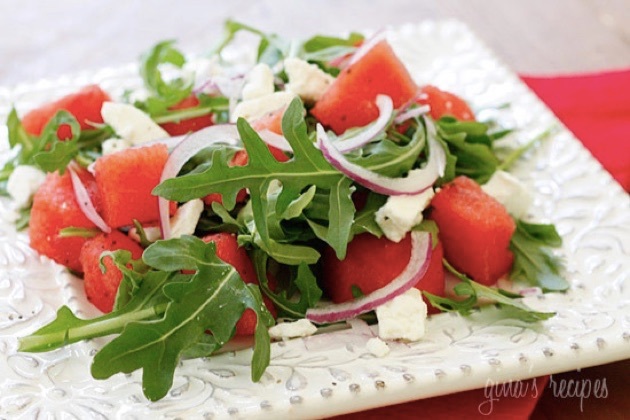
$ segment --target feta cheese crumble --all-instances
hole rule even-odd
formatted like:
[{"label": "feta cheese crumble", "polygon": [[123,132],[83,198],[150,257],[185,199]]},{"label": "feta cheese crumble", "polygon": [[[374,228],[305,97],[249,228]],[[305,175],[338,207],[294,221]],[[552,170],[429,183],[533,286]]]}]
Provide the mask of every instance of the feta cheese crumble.
[{"label": "feta cheese crumble", "polygon": [[34,194],[45,181],[46,175],[44,172],[33,166],[27,165],[18,165],[11,174],[7,182],[7,191],[13,200],[13,204],[17,210],[19,209],[28,207]]},{"label": "feta cheese crumble", "polygon": [[387,238],[394,242],[400,242],[411,229],[423,220],[422,212],[429,204],[435,194],[433,190],[430,188],[419,194],[415,195],[406,195],[392,196],[388,197],[387,202],[375,213],[375,220]]},{"label": "feta cheese crumble", "polygon": [[292,322],[283,322],[269,328],[269,333],[272,338],[277,339],[304,337],[312,335],[317,331],[317,327],[308,320],[306,319],[302,319]]},{"label": "feta cheese crumble", "polygon": [[[186,235],[193,235],[204,208],[204,202],[200,199],[195,199],[185,203],[179,207],[174,215],[171,219],[171,237],[176,238]],[[161,230],[157,225],[143,228],[147,241],[154,242],[161,238]],[[128,236],[137,241],[142,241],[135,227],[129,230]]]},{"label": "feta cheese crumble", "polygon": [[522,182],[512,175],[504,171],[496,171],[487,183],[481,186],[482,190],[494,198],[507,208],[507,212],[517,218],[522,218],[526,216],[533,199],[532,195],[526,186]]},{"label": "feta cheese crumble", "polygon": [[105,140],[102,144],[102,155],[109,155],[126,149],[131,147],[131,143],[125,139],[115,138]]},{"label": "feta cheese crumble", "polygon": [[272,94],[275,90],[274,83],[274,75],[272,69],[266,64],[260,63],[254,66],[247,76],[245,85],[243,87],[241,95],[243,100],[245,101],[258,98]]},{"label": "feta cheese crumble", "polygon": [[295,96],[295,94],[290,92],[275,92],[271,94],[244,101],[237,104],[231,116],[231,121],[235,123],[240,116],[249,122],[251,122],[267,114],[288,106]]},{"label": "feta cheese crumble", "polygon": [[288,58],[284,60],[284,68],[290,82],[286,86],[286,90],[294,93],[304,100],[304,102],[312,103],[318,101],[335,79],[334,77],[320,69],[317,65],[311,64],[304,60],[296,58]]},{"label": "feta cheese crumble", "polygon": [[377,357],[383,357],[390,353],[390,349],[387,343],[383,341],[379,338],[375,337],[368,340],[366,344],[366,349],[372,354]]},{"label": "feta cheese crumble", "polygon": [[400,340],[416,341],[423,337],[425,333],[425,324],[427,317],[427,306],[424,302],[420,291],[414,287],[405,292],[375,309],[378,321],[378,337],[384,340]]},{"label": "feta cheese crumble", "polygon": [[133,145],[141,144],[150,141],[169,137],[169,134],[151,119],[150,116],[132,105],[121,103],[105,102],[102,107],[101,112],[104,122],[111,126],[118,136],[128,141]]}]

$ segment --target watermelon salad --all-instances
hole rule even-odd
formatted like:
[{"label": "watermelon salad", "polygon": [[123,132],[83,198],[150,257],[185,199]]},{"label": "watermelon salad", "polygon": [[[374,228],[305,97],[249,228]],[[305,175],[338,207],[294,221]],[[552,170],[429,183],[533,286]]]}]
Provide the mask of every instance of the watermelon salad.
[{"label": "watermelon salad", "polygon": [[[381,32],[369,38],[355,32],[344,38],[316,36],[304,41],[290,41],[234,21],[226,22],[226,37],[207,57],[188,58],[170,41],[157,44],[142,57],[140,71],[145,88],[116,97],[94,84],[20,115],[13,109],[7,120],[11,150],[0,175],[2,192],[12,197],[17,227],[28,228],[31,247],[82,278],[86,297],[104,315],[82,320],[64,305],[51,323],[20,340],[20,351],[42,352],[98,336],[114,336],[95,356],[90,371],[96,379],[143,369],[143,391],[151,401],[164,397],[172,385],[175,368],[181,359],[210,356],[237,336],[253,337],[252,380],[258,381],[270,361],[270,341],[315,334],[320,326],[357,320],[378,324],[379,353],[393,340],[413,341],[422,339],[427,315],[449,310],[468,316],[483,303],[493,304],[502,315],[533,323],[543,321],[555,314],[531,310],[518,299],[528,293],[560,292],[567,288],[555,250],[562,242],[554,227],[527,219],[531,193],[507,170],[535,141],[501,154],[501,140],[512,133],[488,121],[478,121],[467,101],[432,84],[418,85]],[[222,53],[240,31],[260,38],[255,63],[242,70],[229,64]]]}]

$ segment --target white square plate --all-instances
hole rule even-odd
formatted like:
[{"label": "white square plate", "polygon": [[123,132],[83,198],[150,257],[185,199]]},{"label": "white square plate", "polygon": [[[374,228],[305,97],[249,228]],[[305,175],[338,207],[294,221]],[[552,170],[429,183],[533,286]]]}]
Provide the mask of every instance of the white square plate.
[{"label": "white square plate", "polygon": [[[388,356],[377,359],[364,346],[370,336],[347,330],[273,345],[271,364],[259,384],[250,382],[249,367],[250,351],[223,354],[206,360],[185,361],[177,370],[173,388],[163,400],[151,404],[142,394],[140,374],[118,375],[102,382],[92,379],[89,372],[91,356],[103,343],[99,339],[43,354],[16,353],[17,339],[51,320],[59,306],[65,303],[84,317],[97,314],[83,295],[81,281],[68,274],[64,269],[29,249],[27,235],[16,232],[10,221],[7,201],[0,202],[0,418],[33,417],[124,418],[252,417],[269,418],[322,417],[481,387],[489,383],[528,378],[630,358],[630,201],[627,195],[568,131],[562,128],[519,161],[513,171],[535,191],[534,219],[554,222],[565,241],[560,254],[565,258],[571,288],[567,293],[525,298],[525,303],[540,311],[558,311],[555,317],[536,326],[498,318],[492,308],[467,318],[444,313],[430,318],[426,337],[418,343],[394,345]],[[559,122],[513,73],[506,69],[463,24],[451,20],[389,28],[388,37],[418,83],[430,83],[460,93],[478,109],[509,105],[492,114],[503,123],[520,129],[516,139],[524,142]],[[115,94],[140,85],[135,65],[0,90],[0,118],[4,121],[13,102],[23,110],[92,82]],[[7,129],[0,126],[0,143]]]}]

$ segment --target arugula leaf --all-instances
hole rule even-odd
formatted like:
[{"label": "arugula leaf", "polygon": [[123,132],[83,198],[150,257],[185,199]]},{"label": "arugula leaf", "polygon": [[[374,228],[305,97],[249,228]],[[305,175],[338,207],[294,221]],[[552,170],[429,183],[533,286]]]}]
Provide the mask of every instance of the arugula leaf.
[{"label": "arugula leaf", "polygon": [[272,301],[279,312],[279,316],[295,319],[304,318],[307,309],[314,307],[317,302],[321,299],[323,292],[318,286],[316,278],[307,264],[303,263],[298,266],[293,279],[289,282],[297,287],[299,294],[298,298],[294,299],[292,295],[286,289],[276,293],[270,289],[267,274],[267,263],[269,258],[267,254],[260,250],[254,250],[252,254],[252,259],[260,282],[260,286],[264,294]]},{"label": "arugula leaf", "polygon": [[477,283],[451,266],[446,260],[443,260],[444,266],[452,273],[462,281],[454,287],[455,295],[465,297],[463,300],[458,300],[437,296],[427,292],[423,292],[431,304],[442,311],[457,312],[465,316],[469,315],[478,304],[478,299],[488,299],[494,302],[502,310],[502,314],[506,317],[519,319],[525,322],[536,322],[545,320],[553,317],[556,313],[534,311],[518,300],[522,296],[500,289],[496,289]]},{"label": "arugula leaf", "polygon": [[153,401],[160,399],[166,394],[172,385],[175,368],[183,354],[203,340],[203,336],[209,329],[219,348],[233,336],[236,324],[247,307],[256,311],[258,319],[255,335],[256,339],[252,364],[252,380],[258,381],[269,362],[269,352],[270,340],[266,329],[273,323],[273,319],[267,310],[255,285],[246,285],[232,266],[225,263],[215,255],[215,243],[206,243],[197,237],[185,236],[181,238],[157,242],[146,249],[143,258],[146,264],[159,270],[158,273],[178,272],[182,270],[196,270],[193,276],[179,276],[163,286],[162,291],[170,301],[162,318],[148,322],[131,322],[126,325],[121,334],[100,350],[94,358],[91,371],[94,378],[103,379],[120,372],[128,373],[143,368],[143,389],[146,396]]},{"label": "arugula leaf", "polygon": [[159,43],[154,46],[146,53],[141,57],[140,73],[146,88],[151,93],[159,98],[170,99],[175,102],[184,98],[190,93],[191,86],[191,82],[182,78],[174,78],[167,82],[163,76],[160,66],[165,64],[169,64],[179,68],[182,68],[186,61],[185,57],[179,50],[174,47],[175,40],[167,40]]},{"label": "arugula leaf", "polygon": [[25,130],[17,114],[16,108],[12,108],[7,118],[8,138],[10,147],[13,148],[20,144],[22,153],[26,156],[30,156],[36,148],[36,143],[32,137]]},{"label": "arugula leaf", "polygon": [[449,178],[461,175],[465,175],[481,184],[485,183],[497,169],[499,161],[492,149],[492,140],[487,134],[487,127],[484,123],[472,122],[462,122],[450,117],[443,117],[437,123],[438,136],[448,147],[447,164],[455,164],[454,170],[450,165],[445,172]]},{"label": "arugula leaf", "polygon": [[528,223],[521,220],[516,220],[516,230],[511,239],[510,248],[514,254],[514,262],[510,277],[515,281],[520,281],[535,286],[539,286],[545,292],[566,290],[569,286],[568,282],[560,275],[562,268],[561,260],[552,253],[550,248],[559,248],[562,244],[562,240],[553,225]]},{"label": "arugula leaf", "polygon": [[530,149],[537,143],[547,138],[555,132],[559,128],[556,126],[552,126],[536,136],[520,147],[512,151],[508,156],[504,158],[503,162],[497,167],[497,170],[506,170],[510,168],[522,155]]},{"label": "arugula leaf", "polygon": [[[232,337],[237,322],[246,308],[254,309],[258,318],[255,335],[256,339],[252,364],[252,380],[259,380],[269,362],[270,352],[270,341],[267,331],[273,320],[262,300],[260,292],[255,285],[246,285],[232,266],[223,262],[215,255],[215,245],[190,236],[157,242],[147,248],[143,256],[144,262],[131,262],[129,252],[119,251],[102,256],[112,258],[123,273],[123,286],[117,297],[116,307],[111,313],[91,320],[79,319],[65,306],[60,309],[55,320],[27,337],[20,338],[20,351],[46,351],[89,338],[116,334],[120,334],[96,353],[91,370],[96,379],[106,378],[116,373],[143,369],[143,389],[149,400],[161,399],[171,387],[175,368],[182,356],[200,354],[218,349]],[[180,274],[183,269],[194,270],[195,274]],[[212,339],[204,338],[207,330],[212,331]]]},{"label": "arugula leaf", "polygon": [[[313,263],[319,258],[319,253],[310,247],[280,243],[283,238],[273,235],[277,232],[278,214],[282,215],[290,203],[298,197],[301,192],[313,186],[329,192],[329,215],[337,232],[326,236],[339,255],[344,255],[349,235],[349,228],[354,215],[354,208],[349,198],[351,194],[351,183],[344,181],[346,177],[330,165],[309,138],[303,116],[304,110],[302,103],[296,98],[287,109],[282,119],[283,131],[295,154],[291,160],[281,163],[274,159],[267,146],[244,119],[238,119],[237,126],[249,158],[248,164],[244,166],[230,166],[215,153],[209,166],[202,171],[167,180],[154,189],[154,194],[178,201],[185,201],[206,195],[212,192],[222,194],[223,204],[228,211],[234,208],[238,192],[243,188],[249,189],[254,225],[251,230],[256,233],[256,244],[269,253],[278,261],[287,264],[298,265],[302,262]],[[270,200],[270,184],[278,181],[283,188],[279,196]],[[278,213],[275,205],[280,202],[284,203]]]},{"label": "arugula leaf", "polygon": [[[74,116],[66,111],[62,110],[57,112],[53,118],[46,125],[39,139],[39,146],[33,155],[33,163],[45,172],[51,172],[58,171],[63,174],[66,168],[80,150],[78,144],[81,130],[78,122]],[[71,129],[72,137],[68,139],[60,140],[57,135],[57,129],[63,125],[69,125]]]},{"label": "arugula leaf", "polygon": [[361,233],[368,232],[375,236],[380,237],[383,235],[382,230],[376,221],[375,214],[386,202],[387,198],[388,197],[370,192],[369,192],[364,206],[357,212],[352,226],[351,233],[352,237]]},{"label": "arugula leaf", "polygon": [[[40,136],[31,136],[25,131],[16,111],[12,109],[7,119],[7,125],[9,132],[9,143],[11,147],[20,147],[15,157],[6,163],[2,172],[2,180],[8,179],[14,168],[19,165],[33,165],[46,172],[58,171],[62,174],[68,165],[79,152],[79,142],[81,131],[79,123],[73,115],[64,110],[58,111],[45,126]],[[68,125],[71,130],[71,138],[62,140],[57,137],[58,127]]]},{"label": "arugula leaf", "polygon": [[230,19],[224,23],[224,37],[210,53],[220,55],[224,48],[233,41],[237,33],[243,31],[259,36],[261,40],[258,47],[257,62],[263,62],[271,66],[274,65],[288,55],[290,47],[290,43],[287,39],[282,38],[275,34],[268,34],[253,27]]},{"label": "arugula leaf", "polygon": [[143,280],[135,295],[125,306],[105,315],[92,319],[86,320],[77,318],[67,306],[63,306],[58,310],[56,319],[30,335],[19,339],[19,351],[32,352],[38,352],[49,351],[73,343],[91,338],[105,336],[121,332],[128,323],[133,321],[157,319],[166,309],[166,300],[161,291],[162,286],[172,279],[173,274],[168,272],[150,272]]}]

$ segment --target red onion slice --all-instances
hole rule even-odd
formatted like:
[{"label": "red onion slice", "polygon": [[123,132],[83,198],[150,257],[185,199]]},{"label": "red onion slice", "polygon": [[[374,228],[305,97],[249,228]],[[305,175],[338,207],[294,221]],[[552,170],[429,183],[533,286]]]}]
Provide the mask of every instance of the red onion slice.
[{"label": "red onion slice", "polygon": [[188,134],[182,135],[177,136],[169,137],[153,140],[136,145],[131,147],[135,149],[139,148],[148,147],[158,144],[162,144],[166,145],[170,152],[179,145],[188,135]]},{"label": "red onion slice", "polygon": [[411,170],[406,177],[392,178],[381,175],[348,161],[345,157],[334,145],[321,125],[317,125],[317,136],[320,149],[325,157],[331,165],[359,184],[377,193],[385,195],[413,195],[418,194],[431,187],[438,177],[443,175],[446,164],[446,156],[443,148],[436,139],[434,127],[428,123],[428,142],[430,153],[428,161],[424,168]]},{"label": "red onion slice", "polygon": [[81,210],[88,219],[92,222],[102,231],[109,234],[112,230],[97,212],[86,188],[78,175],[72,167],[68,167],[76,200]]},{"label": "red onion slice", "polygon": [[407,109],[406,111],[399,114],[394,118],[394,123],[399,124],[407,120],[426,114],[430,111],[430,105],[424,105],[418,107]]},{"label": "red onion slice", "polygon": [[292,153],[293,151],[289,143],[284,136],[273,132],[267,129],[263,129],[258,133],[262,140],[268,145],[286,152]]},{"label": "red onion slice", "polygon": [[343,153],[360,148],[371,141],[385,130],[393,114],[394,109],[392,98],[386,95],[378,94],[375,101],[379,111],[379,116],[373,123],[353,137],[348,138],[341,141],[335,142],[335,146],[339,151]]},{"label": "red onion slice", "polygon": [[370,50],[377,44],[386,38],[386,34],[383,30],[379,30],[362,44],[359,47],[355,52],[350,59],[348,66],[351,66],[359,60]]},{"label": "red onion slice", "polygon": [[427,271],[432,253],[431,235],[427,232],[411,231],[412,242],[410,259],[406,267],[398,276],[385,286],[365,296],[356,299],[352,301],[339,304],[331,304],[327,306],[309,309],[306,313],[306,319],[316,323],[330,323],[348,319],[370,311],[407,291],[418,283]]},{"label": "red onion slice", "polygon": [[[206,147],[218,142],[234,145],[238,144],[239,136],[236,126],[231,124],[224,124],[207,127],[188,136],[175,147],[171,153],[165,165],[161,175],[160,183],[177,175],[186,162]],[[163,238],[168,240],[171,236],[171,230],[169,210],[169,201],[162,197],[158,197],[158,203],[160,222],[160,226]]]}]

